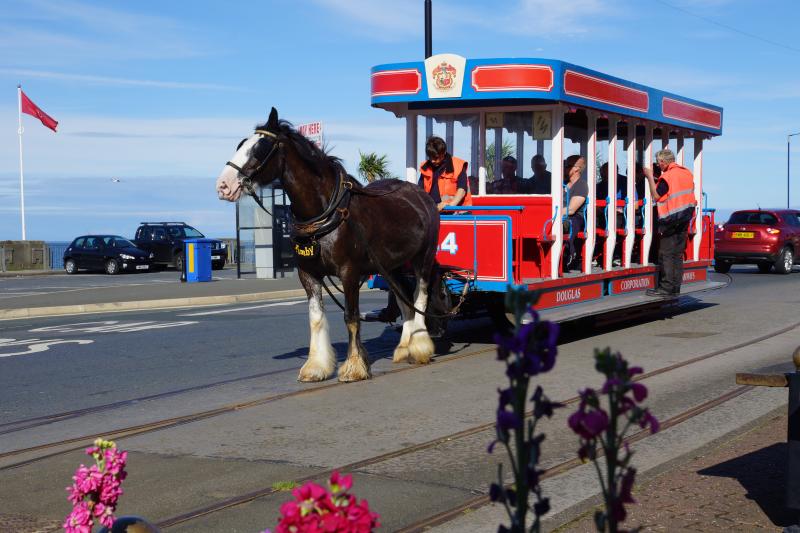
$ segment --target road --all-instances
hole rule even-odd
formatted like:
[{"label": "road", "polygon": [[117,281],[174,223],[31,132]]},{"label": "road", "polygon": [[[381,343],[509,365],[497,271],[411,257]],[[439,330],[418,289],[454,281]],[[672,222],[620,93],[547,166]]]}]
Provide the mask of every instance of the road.
[{"label": "road", "polygon": [[[42,276],[31,275],[15,277],[6,276],[0,277],[0,306],[4,300],[28,296],[54,294],[63,292],[80,291],[109,287],[118,287],[165,283],[173,283],[181,276],[173,269],[143,273],[125,273],[114,276],[98,273],[80,272],[74,275],[58,274],[40,275]],[[222,270],[213,271],[213,279],[236,279],[236,268],[227,268]]]},{"label": "road", "polygon": [[[126,511],[160,520],[283,480],[303,479],[339,465],[356,465],[357,485],[382,512],[389,531],[484,492],[495,473],[494,460],[486,462],[485,447],[493,432],[481,429],[492,417],[503,369],[494,359],[489,322],[477,320],[452,323],[448,340],[438,343],[436,363],[420,368],[392,364],[390,358],[399,333],[381,324],[364,323],[362,337],[374,360],[372,382],[340,386],[335,381],[314,385],[296,383],[296,374],[306,355],[308,327],[304,300],[290,299],[259,304],[3,321],[0,330],[0,487],[25,486],[24,492],[64,486],[81,455],[75,452],[8,469],[19,461],[40,457],[43,452],[27,452],[5,458],[1,454],[30,447],[220,409],[212,418],[193,419],[162,430],[120,438],[120,444],[133,453]],[[552,397],[562,400],[598,380],[589,361],[594,347],[612,346],[649,371],[671,365],[688,365],[651,379],[651,403],[656,416],[666,419],[732,389],[734,371],[786,371],[791,348],[800,342],[795,324],[800,322],[800,276],[759,275],[754,268],[734,268],[731,286],[684,303],[675,315],[594,329],[584,322],[564,328],[556,370],[543,381]],[[278,505],[289,496],[267,491],[262,499],[174,526],[185,531],[250,531],[273,525]],[[776,391],[755,391],[730,401],[718,409],[751,399],[715,425],[705,421],[681,439],[680,444],[701,442],[782,404]],[[38,511],[1,487],[0,499],[12,498],[19,513],[50,521],[64,515],[66,506],[59,488],[47,496],[47,511]],[[550,463],[564,460],[575,446],[568,433],[559,427],[548,438]],[[329,303],[326,308],[337,353],[344,355],[346,336],[341,311]],[[643,467],[684,449],[672,441],[666,449],[656,441],[640,447]],[[392,461],[381,454],[443,438],[449,442]],[[560,477],[561,490],[578,500],[588,482]],[[362,296],[363,309],[381,307],[385,300],[379,293]],[[759,344],[725,351],[764,335]],[[696,362],[692,359],[717,351],[721,355]],[[159,283],[159,274],[148,274],[147,282]],[[231,406],[255,400],[262,402],[242,408]],[[129,283],[145,276],[115,277]],[[213,489],[205,482],[213,478],[220,484]],[[86,277],[75,283],[104,282]],[[59,420],[36,420],[59,413]],[[472,436],[448,437],[468,430]],[[53,282],[49,290],[68,285]]]}]

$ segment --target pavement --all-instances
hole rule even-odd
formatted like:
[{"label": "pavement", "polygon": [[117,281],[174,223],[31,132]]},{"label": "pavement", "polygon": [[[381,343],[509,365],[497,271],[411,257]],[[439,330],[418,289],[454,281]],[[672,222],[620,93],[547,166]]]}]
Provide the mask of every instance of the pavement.
[{"label": "pavement", "polygon": [[[374,360],[375,380],[317,390],[293,380],[307,350],[307,318],[302,299],[277,295],[297,289],[296,280],[220,280],[205,284],[179,284],[168,271],[162,276],[71,276],[31,285],[19,284],[21,296],[0,292],[0,308],[41,309],[45,306],[114,304],[114,295],[135,303],[243,296],[248,288],[272,296],[270,303],[193,310],[160,308],[135,310],[113,317],[65,318],[57,316],[0,322],[0,442],[0,452],[185,414],[258,397],[308,389],[310,393],[119,441],[130,454],[130,473],[120,511],[159,521],[188,510],[383,454],[443,438],[441,443],[404,456],[352,468],[356,493],[382,514],[383,531],[393,531],[485,492],[502,457],[485,455],[492,429],[451,440],[447,437],[491,421],[503,376],[491,348],[491,329],[475,320],[453,325],[451,342],[437,345],[437,363],[397,373],[389,358],[397,333],[378,324],[364,324],[363,339]],[[780,373],[791,370],[790,353],[800,342],[796,324],[800,276],[762,276],[749,271],[734,272],[734,290],[715,291],[674,316],[598,330],[571,332],[559,347],[559,361],[543,385],[552,399],[565,399],[598,379],[588,360],[593,348],[611,345],[648,372],[764,336],[764,341],[647,380],[649,406],[663,422],[734,389],[734,372]],[[646,531],[779,531],[793,520],[782,511],[781,457],[785,454],[786,390],[756,388],[635,444],[635,463],[640,473],[627,527],[642,525]],[[0,463],[0,531],[57,531],[67,508],[62,488],[84,456],[78,451],[3,471],[15,458]],[[589,464],[544,482],[553,505],[545,530],[591,531],[598,485]],[[279,506],[290,494],[280,492],[173,527],[170,531],[259,531],[274,525]],[[575,457],[575,439],[566,429],[567,408],[545,424],[544,468]],[[439,532],[495,531],[504,518],[502,509],[486,505],[431,530]],[[53,413],[106,405],[110,408],[25,430],[14,425]],[[341,359],[347,337],[338,308],[327,306],[333,343]],[[381,306],[383,294],[363,294],[366,309]],[[483,353],[448,363],[453,354],[485,349]],[[26,344],[25,349],[1,347],[3,339]],[[158,396],[117,405],[122,399]],[[31,351],[50,342],[50,351]]]}]

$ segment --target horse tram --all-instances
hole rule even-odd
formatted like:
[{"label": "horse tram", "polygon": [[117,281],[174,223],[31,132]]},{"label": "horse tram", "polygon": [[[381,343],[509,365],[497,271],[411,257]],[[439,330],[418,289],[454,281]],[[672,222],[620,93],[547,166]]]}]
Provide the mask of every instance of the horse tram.
[{"label": "horse tram", "polygon": [[[453,54],[439,54],[422,61],[378,65],[371,70],[371,106],[387,110],[406,122],[406,180],[417,183],[427,136],[435,135],[445,140],[448,152],[467,162],[472,206],[446,207],[441,215],[437,261],[447,271],[461,273],[446,282],[453,300],[466,293],[461,315],[487,310],[501,323],[505,320],[502,298],[509,284],[540,291],[537,311],[550,320],[563,321],[592,315],[619,316],[655,303],[644,291],[656,287],[659,238],[651,194],[642,167],[654,167],[654,152],[669,147],[676,154],[676,162],[692,171],[697,207],[690,225],[684,257],[682,295],[718,287],[723,284],[707,279],[714,255],[714,210],[707,208],[703,188],[703,148],[706,141],[722,133],[722,108],[560,61],[534,58],[469,59]],[[569,217],[570,193],[565,184],[568,163],[579,159],[586,164],[581,177],[588,188],[584,203]],[[501,181],[518,183],[510,189],[495,186]],[[371,286],[386,287],[378,277]]]}]

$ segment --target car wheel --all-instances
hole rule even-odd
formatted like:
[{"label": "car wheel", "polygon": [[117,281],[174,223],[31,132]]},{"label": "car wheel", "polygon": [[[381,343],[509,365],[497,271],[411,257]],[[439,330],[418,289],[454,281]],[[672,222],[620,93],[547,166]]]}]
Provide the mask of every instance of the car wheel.
[{"label": "car wheel", "polygon": [[69,275],[75,274],[78,271],[77,266],[74,260],[72,259],[68,259],[64,264],[64,268],[66,273]]},{"label": "car wheel", "polygon": [[731,268],[732,263],[728,261],[724,261],[716,260],[714,266],[715,272],[724,274],[729,272]]},{"label": "car wheel", "polygon": [[109,259],[105,264],[105,272],[110,275],[117,275],[120,271],[119,263],[114,259]]},{"label": "car wheel", "polygon": [[793,251],[787,247],[782,249],[775,263],[775,269],[777,273],[782,274],[788,274],[791,272],[794,261]]},{"label": "car wheel", "polygon": [[760,273],[769,273],[772,269],[773,265],[771,263],[765,262],[759,262],[757,265],[758,269]]},{"label": "car wheel", "polygon": [[182,272],[184,268],[183,265],[183,259],[182,255],[178,254],[175,257],[175,262],[174,260],[176,270],[180,272]]}]

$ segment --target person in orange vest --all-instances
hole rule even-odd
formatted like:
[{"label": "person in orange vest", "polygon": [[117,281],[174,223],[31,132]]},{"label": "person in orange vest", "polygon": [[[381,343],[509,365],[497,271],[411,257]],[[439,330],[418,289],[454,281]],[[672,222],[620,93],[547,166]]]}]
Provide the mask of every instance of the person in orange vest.
[{"label": "person in orange vest", "polygon": [[663,149],[656,154],[657,165],[662,175],[656,180],[653,168],[643,168],[644,174],[648,181],[652,197],[656,205],[658,217],[658,230],[660,237],[658,264],[660,272],[658,288],[645,291],[649,296],[664,297],[679,295],[683,276],[683,257],[686,246],[689,224],[693,217],[697,204],[694,187],[694,179],[691,171],[676,163],[674,153],[669,149]]},{"label": "person in orange vest", "polygon": [[467,177],[467,162],[449,154],[444,140],[436,136],[431,136],[426,143],[426,154],[428,159],[420,164],[419,184],[433,198],[440,212],[447,206],[473,205]]}]

